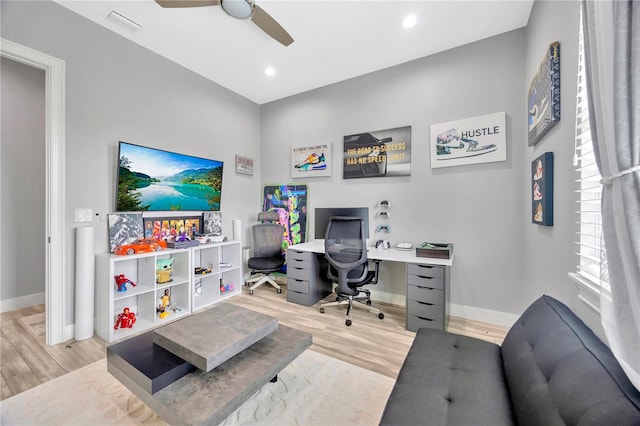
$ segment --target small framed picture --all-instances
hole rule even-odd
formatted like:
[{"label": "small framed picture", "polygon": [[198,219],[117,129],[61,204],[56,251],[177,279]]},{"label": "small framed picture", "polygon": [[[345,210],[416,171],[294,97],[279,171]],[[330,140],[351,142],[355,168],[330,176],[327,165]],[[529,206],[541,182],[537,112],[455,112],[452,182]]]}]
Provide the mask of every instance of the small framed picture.
[{"label": "small framed picture", "polygon": [[252,158],[244,157],[245,156],[235,155],[236,165],[236,173],[238,174],[253,175],[254,162]]},{"label": "small framed picture", "polygon": [[532,222],[536,224],[547,226],[553,226],[553,152],[546,152],[532,162],[531,171],[531,177]]},{"label": "small framed picture", "polygon": [[193,239],[202,232],[202,216],[186,216],[184,217],[144,217],[144,236],[147,238],[154,238],[158,240],[165,240],[181,235],[185,235],[189,239]]},{"label": "small framed picture", "polygon": [[130,243],[138,239],[143,238],[143,217],[141,212],[131,212],[127,213],[120,213],[108,214],[109,241],[110,251],[112,254],[117,246]]}]

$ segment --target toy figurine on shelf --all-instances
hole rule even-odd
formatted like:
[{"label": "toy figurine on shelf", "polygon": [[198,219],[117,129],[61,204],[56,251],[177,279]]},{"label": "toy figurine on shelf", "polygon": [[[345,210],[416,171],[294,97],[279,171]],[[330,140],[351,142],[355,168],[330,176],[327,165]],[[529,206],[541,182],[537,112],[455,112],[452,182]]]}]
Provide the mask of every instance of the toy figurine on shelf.
[{"label": "toy figurine on shelf", "polygon": [[156,282],[159,284],[167,283],[172,281],[173,258],[167,259],[156,259]]},{"label": "toy figurine on shelf", "polygon": [[119,328],[132,328],[136,321],[136,317],[134,313],[129,311],[131,310],[127,307],[125,307],[122,313],[119,314],[116,322],[114,326],[114,330],[117,330]]},{"label": "toy figurine on shelf", "polygon": [[160,297],[159,302],[157,309],[157,312],[159,312],[159,317],[161,318],[165,318],[170,312],[169,313],[169,308],[171,304],[170,295],[169,289],[165,289],[164,292],[163,296]]},{"label": "toy figurine on shelf", "polygon": [[117,291],[119,292],[123,292],[127,291],[126,285],[129,284],[135,288],[136,284],[127,278],[126,278],[124,274],[114,275],[114,277],[117,287]]}]

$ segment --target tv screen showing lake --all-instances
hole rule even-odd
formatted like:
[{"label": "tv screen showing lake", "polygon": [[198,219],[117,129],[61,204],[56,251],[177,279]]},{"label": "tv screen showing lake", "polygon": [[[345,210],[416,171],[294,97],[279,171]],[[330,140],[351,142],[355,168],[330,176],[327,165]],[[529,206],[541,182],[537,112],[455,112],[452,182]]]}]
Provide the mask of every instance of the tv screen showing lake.
[{"label": "tv screen showing lake", "polygon": [[169,152],[120,142],[117,201],[117,211],[220,211],[223,162]]}]

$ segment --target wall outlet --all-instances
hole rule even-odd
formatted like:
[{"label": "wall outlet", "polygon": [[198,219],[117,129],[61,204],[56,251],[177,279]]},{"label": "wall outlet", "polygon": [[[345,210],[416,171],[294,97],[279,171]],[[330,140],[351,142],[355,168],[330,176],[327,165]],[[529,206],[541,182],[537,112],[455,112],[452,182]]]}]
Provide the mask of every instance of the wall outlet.
[{"label": "wall outlet", "polygon": [[92,219],[93,214],[92,209],[84,209],[76,208],[75,211],[75,222],[91,222],[93,218]]}]

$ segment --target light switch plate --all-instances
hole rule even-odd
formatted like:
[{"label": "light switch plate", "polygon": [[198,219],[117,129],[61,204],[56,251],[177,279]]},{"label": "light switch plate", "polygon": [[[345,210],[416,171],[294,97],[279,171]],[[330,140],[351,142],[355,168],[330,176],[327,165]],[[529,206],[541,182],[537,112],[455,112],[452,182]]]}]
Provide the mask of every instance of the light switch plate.
[{"label": "light switch plate", "polygon": [[92,220],[92,209],[86,209],[76,208],[75,211],[75,222],[91,222]]}]

